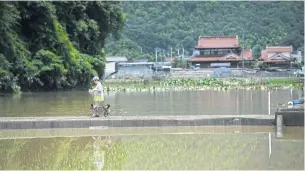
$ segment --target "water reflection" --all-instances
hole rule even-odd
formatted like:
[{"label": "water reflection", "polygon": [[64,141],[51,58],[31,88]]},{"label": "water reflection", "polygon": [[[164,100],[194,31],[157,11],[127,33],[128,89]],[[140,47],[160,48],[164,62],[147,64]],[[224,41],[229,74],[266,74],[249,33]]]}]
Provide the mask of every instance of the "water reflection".
[{"label": "water reflection", "polygon": [[[261,91],[233,90],[225,92],[208,90],[210,91],[195,91],[173,92],[160,92],[156,93],[148,92],[124,93],[111,93],[106,96],[106,103],[110,104],[114,115],[215,115],[219,114],[223,115],[250,114],[268,114],[268,91]],[[86,115],[90,116],[91,112],[88,107],[92,101],[92,97],[85,91],[69,91],[67,92],[28,93],[24,93],[18,97],[6,96],[0,97],[0,116],[56,116],[60,115],[64,116],[71,115],[75,116]],[[271,115],[276,111],[280,104],[287,104],[288,101],[299,97],[299,92],[288,90],[277,90],[271,91]]]},{"label": "water reflection", "polygon": [[0,140],[0,169],[9,170],[9,169],[16,170],[62,170],[66,169],[81,170],[164,170],[207,170],[212,169],[222,170],[227,169],[234,170],[238,169],[245,170],[251,169],[258,170],[263,169],[265,170],[274,169],[278,170],[283,169],[304,169],[304,128],[285,128],[283,138],[276,138],[275,133],[230,133],[220,132],[197,134],[173,134],[114,136],[96,136],[57,138],[50,138],[12,139]]},{"label": "water reflection", "polygon": [[102,170],[104,168],[105,160],[105,156],[106,150],[110,148],[111,142],[111,137],[109,136],[104,137],[98,136],[92,136],[93,140],[94,140],[93,144],[94,154],[93,153],[93,158],[95,165],[98,170]]}]

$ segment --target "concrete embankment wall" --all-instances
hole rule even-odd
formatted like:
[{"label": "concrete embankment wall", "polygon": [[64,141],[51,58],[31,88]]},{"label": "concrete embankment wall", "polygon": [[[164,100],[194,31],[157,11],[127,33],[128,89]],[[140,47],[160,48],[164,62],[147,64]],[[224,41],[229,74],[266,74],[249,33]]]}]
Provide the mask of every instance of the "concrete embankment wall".
[{"label": "concrete embankment wall", "polygon": [[301,106],[293,108],[289,108],[277,109],[279,110],[275,112],[275,118],[277,121],[278,116],[281,116],[282,120],[283,120],[282,123],[284,126],[304,126],[304,107],[302,104]]},{"label": "concrete embankment wall", "polygon": [[102,126],[107,127],[154,127],[177,126],[224,126],[237,125],[241,126],[245,125],[254,126],[275,126],[275,115],[201,115],[199,116],[114,116],[94,118],[83,116],[85,117],[0,117],[0,129],[34,129],[57,128],[85,128]]}]

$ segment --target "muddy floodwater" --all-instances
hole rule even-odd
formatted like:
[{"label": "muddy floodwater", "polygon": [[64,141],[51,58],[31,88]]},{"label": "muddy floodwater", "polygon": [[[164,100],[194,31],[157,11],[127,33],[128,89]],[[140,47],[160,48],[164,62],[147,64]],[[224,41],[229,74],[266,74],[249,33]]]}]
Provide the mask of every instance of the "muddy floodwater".
[{"label": "muddy floodwater", "polygon": [[[219,127],[179,127],[133,128],[58,129],[26,130],[0,130],[0,170],[7,170],[123,170],[222,170],[226,169],[233,170],[271,170],[280,170],[284,169],[293,170],[304,170],[304,127],[294,127],[284,128],[283,137],[277,137],[274,127],[237,126],[233,127],[217,126]],[[264,115],[268,114],[268,91],[231,90],[226,92],[214,91],[157,92],[115,93],[105,95],[106,103],[111,104],[112,115],[238,115],[257,114]],[[14,96],[8,95],[0,95],[0,116],[91,116],[88,106],[92,103],[92,98],[86,91],[71,91],[67,92],[29,93]],[[289,101],[300,96],[296,90],[284,90],[270,91],[271,115],[275,112],[277,108],[285,105]]]},{"label": "muddy floodwater", "polygon": [[[172,92],[142,92],[124,93],[124,92],[108,94],[105,95],[106,103],[111,104],[112,114],[115,115],[236,115],[259,114],[268,114],[268,91],[254,90],[249,91],[245,90],[215,91],[210,90],[206,91],[194,91]],[[85,91],[67,91],[69,92],[25,93],[16,96],[6,95],[0,96],[0,116],[77,116],[92,115],[88,108],[92,101],[92,97]],[[270,92],[271,115],[282,105],[287,105],[288,101],[299,97],[299,92],[295,90],[288,89],[284,90],[275,90]]]},{"label": "muddy floodwater", "polygon": [[204,128],[200,127],[176,127],[174,128],[149,128],[145,129],[137,128],[129,128],[109,130],[67,129],[23,131],[16,132],[6,130],[0,131],[0,169],[7,170],[98,170],[206,170],[222,170],[226,169],[231,170],[272,170],[304,170],[304,128],[284,128],[284,136],[280,138],[277,137],[272,128],[258,127],[246,128],[248,127],[237,127],[233,128],[225,127],[208,127]]}]

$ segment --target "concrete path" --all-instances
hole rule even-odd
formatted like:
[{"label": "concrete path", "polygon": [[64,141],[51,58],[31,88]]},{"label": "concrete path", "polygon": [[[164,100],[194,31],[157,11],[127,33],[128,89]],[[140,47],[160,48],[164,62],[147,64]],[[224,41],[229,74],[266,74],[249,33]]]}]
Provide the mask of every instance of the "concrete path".
[{"label": "concrete path", "polygon": [[240,125],[248,125],[273,126],[275,123],[275,115],[189,115],[187,116],[110,116],[106,118],[105,117],[93,118],[87,116],[75,117],[0,117],[0,129],[32,129],[55,128],[86,128],[99,126],[112,127],[153,127],[176,126],[217,126]]}]

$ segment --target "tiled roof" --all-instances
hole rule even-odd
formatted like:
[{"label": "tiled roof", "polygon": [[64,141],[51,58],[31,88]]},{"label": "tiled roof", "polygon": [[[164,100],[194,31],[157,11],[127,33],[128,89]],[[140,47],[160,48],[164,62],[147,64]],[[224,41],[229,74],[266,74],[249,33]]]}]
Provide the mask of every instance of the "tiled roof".
[{"label": "tiled roof", "polygon": [[253,58],[252,50],[250,49],[245,49],[240,53],[242,53],[241,56],[245,59],[252,60]]},{"label": "tiled roof", "polygon": [[200,36],[198,41],[196,49],[197,48],[234,48],[239,47],[238,37],[237,35],[235,36]]},{"label": "tiled roof", "polygon": [[232,59],[227,59],[223,57],[195,57],[190,59],[187,61],[194,62],[198,62],[213,61],[242,61],[242,59],[234,59],[230,58]]},{"label": "tiled roof", "polygon": [[263,61],[268,63],[277,62],[284,62],[288,61],[283,59],[283,60],[276,59],[278,60],[269,60]]},{"label": "tiled roof", "polygon": [[[268,47],[267,45],[266,49],[261,51],[261,60],[262,58],[264,62],[283,62],[288,60],[286,59],[269,59],[268,57],[268,53],[277,53],[288,52],[292,52],[292,46],[278,46]],[[287,57],[290,58],[292,57]]]},{"label": "tiled roof", "polygon": [[291,46],[267,46],[266,49],[267,53],[272,52],[292,52],[293,51],[293,47]]},{"label": "tiled roof", "polygon": [[252,60],[253,58],[252,54],[252,50],[250,49],[245,49],[243,50],[241,55],[239,55],[232,53],[226,55],[221,57],[195,57],[188,60],[189,61],[194,62],[198,61],[196,62],[203,61],[242,61],[242,57],[246,60]]}]

